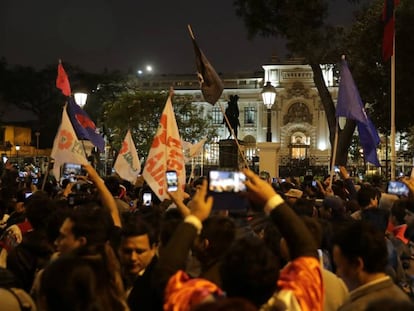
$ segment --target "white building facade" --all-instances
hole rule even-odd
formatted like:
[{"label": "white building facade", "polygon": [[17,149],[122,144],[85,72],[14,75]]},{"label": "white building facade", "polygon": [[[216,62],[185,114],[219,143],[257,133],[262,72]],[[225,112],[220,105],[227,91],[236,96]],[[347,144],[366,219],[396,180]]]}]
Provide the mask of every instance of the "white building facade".
[{"label": "white building facade", "polygon": [[[229,133],[224,124],[221,106],[225,109],[231,95],[235,95],[239,97],[238,101],[240,126],[238,130],[238,139],[244,142],[245,157],[253,167],[258,161],[259,150],[257,144],[266,141],[267,125],[267,109],[263,103],[261,93],[264,84],[269,81],[276,89],[276,100],[271,109],[271,124],[272,142],[278,143],[278,154],[279,172],[276,176],[296,175],[291,169],[299,169],[299,174],[303,174],[304,170],[320,169],[328,169],[331,150],[328,127],[325,112],[318,93],[313,81],[313,73],[311,67],[298,61],[291,61],[281,64],[262,65],[262,72],[225,75],[220,75],[224,85],[224,90],[217,104],[213,106],[204,101],[195,75],[171,75],[153,76],[146,78],[139,78],[138,85],[144,89],[162,89],[167,90],[170,86],[174,87],[176,95],[185,95],[190,97],[194,105],[204,105],[206,114],[211,116],[212,126],[216,127],[218,135],[205,146],[204,152],[197,161],[202,165],[218,165],[218,141],[229,138]],[[335,103],[337,96],[338,86],[335,78],[333,65],[321,65],[326,84]]]}]

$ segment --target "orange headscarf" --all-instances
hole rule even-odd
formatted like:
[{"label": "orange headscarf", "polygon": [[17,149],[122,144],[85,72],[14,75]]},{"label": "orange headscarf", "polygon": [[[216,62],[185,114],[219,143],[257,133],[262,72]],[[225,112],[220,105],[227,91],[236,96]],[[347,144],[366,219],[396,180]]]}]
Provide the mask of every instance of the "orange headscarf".
[{"label": "orange headscarf", "polygon": [[286,267],[281,270],[280,276],[278,282],[278,286],[279,290],[292,290],[300,306],[302,311],[322,311],[324,303],[324,291],[322,279],[322,273],[320,263],[318,259],[313,257],[300,257],[289,263]]},{"label": "orange headscarf", "polygon": [[191,279],[185,272],[180,270],[170,278],[165,291],[165,302],[163,307],[165,311],[189,311],[193,306],[203,302],[209,295],[224,295],[223,291],[213,283],[204,279],[198,278]]}]

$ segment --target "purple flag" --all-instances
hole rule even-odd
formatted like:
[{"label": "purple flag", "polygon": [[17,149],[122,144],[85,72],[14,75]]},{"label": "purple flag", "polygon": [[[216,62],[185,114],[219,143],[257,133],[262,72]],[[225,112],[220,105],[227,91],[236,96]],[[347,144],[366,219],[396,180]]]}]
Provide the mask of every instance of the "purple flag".
[{"label": "purple flag", "polygon": [[366,114],[359,92],[347,64],[346,60],[343,59],[341,72],[336,110],[336,117],[344,117],[357,121],[360,143],[363,149],[365,160],[371,163],[378,167],[380,164],[377,155],[376,149],[380,141],[377,131],[371,121]]},{"label": "purple flag", "polygon": [[73,97],[68,97],[67,112],[77,136],[81,140],[88,140],[99,149],[100,152],[103,152],[105,147],[105,143],[104,139],[97,131],[95,124],[83,109],[75,103]]}]

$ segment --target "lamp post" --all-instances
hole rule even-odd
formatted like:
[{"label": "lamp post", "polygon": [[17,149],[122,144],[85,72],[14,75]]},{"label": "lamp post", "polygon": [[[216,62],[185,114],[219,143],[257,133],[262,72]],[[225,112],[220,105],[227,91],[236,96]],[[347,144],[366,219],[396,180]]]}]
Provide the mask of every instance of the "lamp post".
[{"label": "lamp post", "polygon": [[272,140],[271,125],[271,109],[275,101],[276,97],[276,89],[270,84],[272,83],[268,81],[264,87],[261,93],[264,105],[266,106],[267,110],[267,125],[266,142],[271,142]]},{"label": "lamp post", "polygon": [[15,148],[16,152],[17,164],[19,164],[19,155],[20,145],[16,145]]},{"label": "lamp post", "polygon": [[40,132],[38,131],[35,132],[36,140],[36,145],[37,153],[38,155],[39,144],[39,140]]},{"label": "lamp post", "polygon": [[78,93],[74,93],[75,102],[83,109],[83,108],[85,105],[87,100],[88,94],[86,93],[80,92],[76,92]]}]

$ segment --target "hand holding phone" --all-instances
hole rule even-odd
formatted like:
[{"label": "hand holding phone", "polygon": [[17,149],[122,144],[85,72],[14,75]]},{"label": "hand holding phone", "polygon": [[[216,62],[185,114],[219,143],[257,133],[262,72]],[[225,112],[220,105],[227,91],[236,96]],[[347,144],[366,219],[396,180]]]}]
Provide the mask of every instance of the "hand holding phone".
[{"label": "hand holding phone", "polygon": [[395,194],[395,195],[408,197],[410,191],[407,185],[404,183],[400,181],[389,181],[387,188],[387,192],[391,194]]}]

